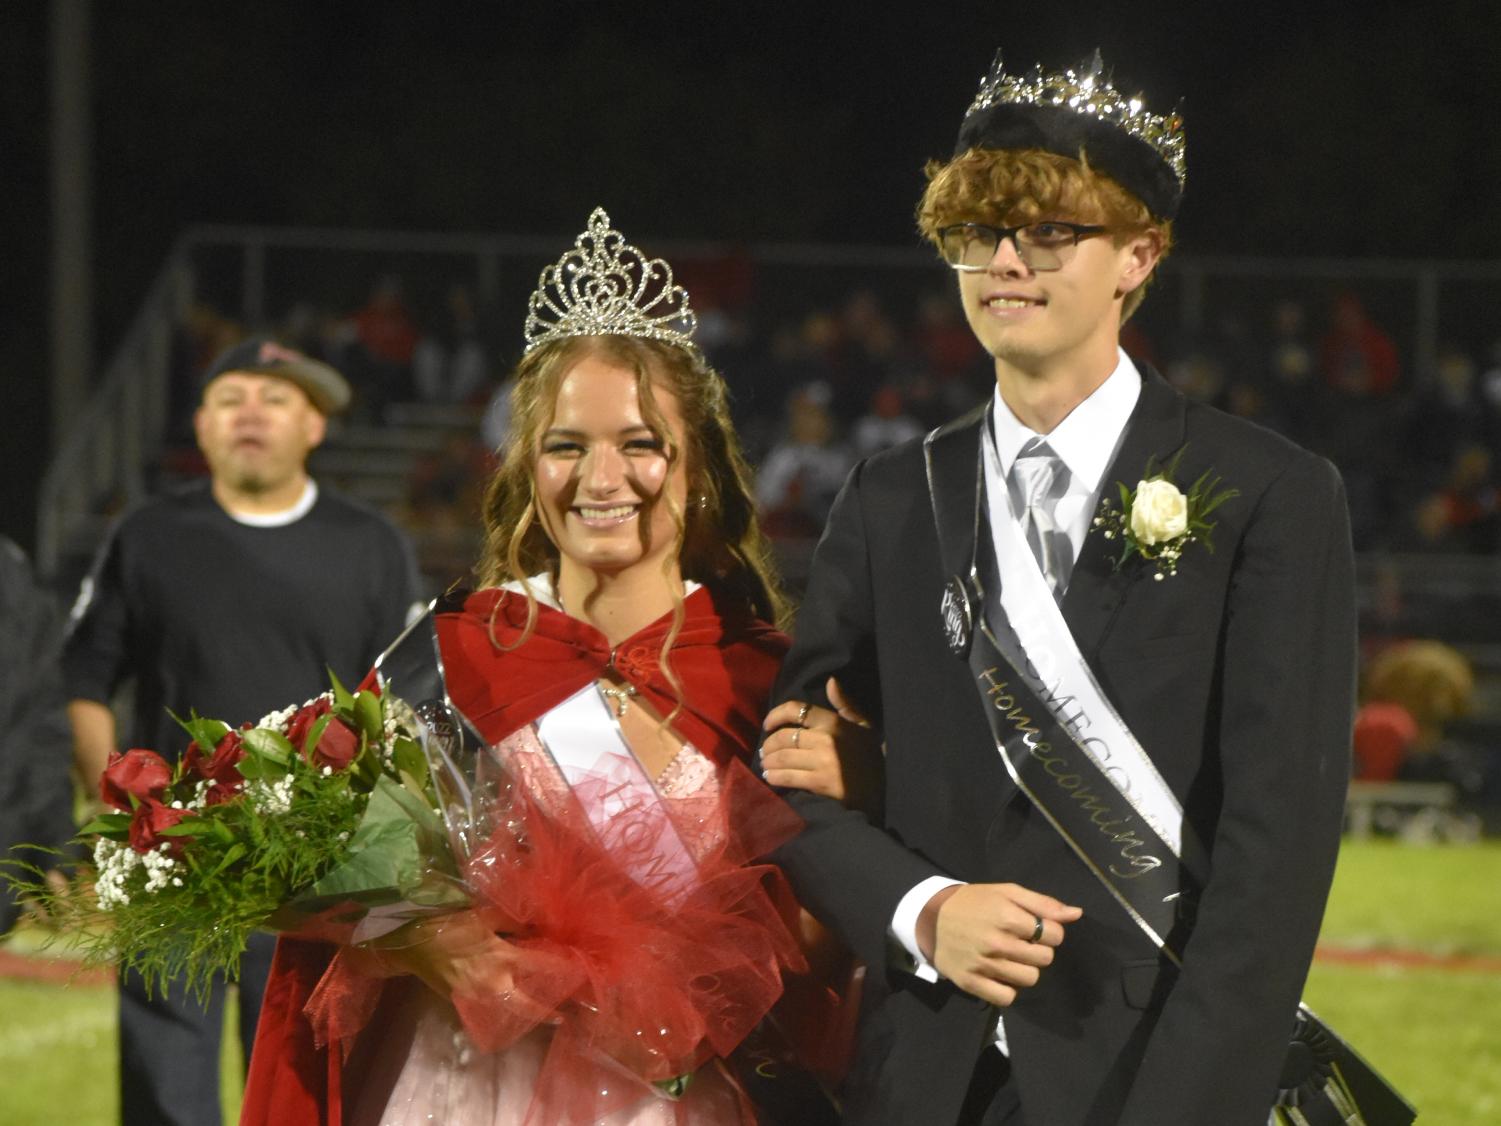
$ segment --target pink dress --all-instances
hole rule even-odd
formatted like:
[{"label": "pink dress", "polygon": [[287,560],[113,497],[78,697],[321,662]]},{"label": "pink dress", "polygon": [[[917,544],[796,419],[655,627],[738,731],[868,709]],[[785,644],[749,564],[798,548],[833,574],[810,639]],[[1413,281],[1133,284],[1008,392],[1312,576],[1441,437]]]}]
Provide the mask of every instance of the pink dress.
[{"label": "pink dress", "polygon": [[[755,1122],[753,1110],[721,1059],[713,1055],[695,1070],[679,1098],[641,1077],[640,1056],[635,1069],[620,1063],[619,1037],[603,1016],[564,1007],[549,1018],[514,1021],[493,996],[478,1002],[481,1015],[464,1022],[455,1006],[413,977],[388,981],[380,1004],[347,1064],[345,1122],[350,1126],[412,1126],[437,1122],[457,1126],[553,1126],[564,1121],[612,1126],[715,1126]],[[723,866],[724,839],[721,778],[710,759],[686,744],[657,779],[649,779],[623,741],[605,704],[592,686],[493,747],[494,763],[526,796],[532,828],[520,835],[519,853],[529,858],[548,849],[536,822],[539,813],[566,838],[591,838],[586,848],[610,857],[618,872],[680,916],[692,908],[708,867]],[[597,965],[622,958],[621,950],[593,954],[598,990],[593,1007],[649,980],[660,948],[645,930],[645,949],[624,952],[626,973],[614,980]],[[614,1024],[640,1017],[675,1011],[660,989],[639,1000],[624,999]],[[485,1051],[475,1040],[474,1029],[494,1019],[503,1048]],[[497,889],[510,895],[516,882],[515,869],[502,862]],[[607,1030],[573,1028],[597,1016]],[[550,904],[554,916],[582,897],[575,889],[568,905]],[[776,956],[758,970],[777,978]],[[548,984],[525,986],[535,997],[547,994]],[[587,948],[589,935],[566,940]]]}]

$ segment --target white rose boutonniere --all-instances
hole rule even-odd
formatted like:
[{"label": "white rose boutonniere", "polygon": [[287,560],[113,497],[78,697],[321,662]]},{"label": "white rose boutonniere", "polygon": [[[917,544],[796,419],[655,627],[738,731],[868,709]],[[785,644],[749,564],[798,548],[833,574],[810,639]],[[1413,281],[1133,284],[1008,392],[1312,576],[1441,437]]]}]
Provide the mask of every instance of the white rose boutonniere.
[{"label": "white rose boutonniere", "polygon": [[1173,481],[1186,446],[1163,468],[1155,468],[1155,459],[1149,463],[1135,490],[1118,481],[1119,501],[1104,500],[1092,524],[1103,529],[1105,539],[1122,539],[1122,551],[1115,563],[1117,570],[1135,554],[1156,564],[1155,580],[1175,575],[1182,552],[1190,543],[1201,542],[1206,549],[1213,552],[1212,533],[1216,525],[1206,518],[1223,503],[1239,495],[1238,490],[1219,488],[1221,479],[1208,469],[1185,492]]},{"label": "white rose boutonniere", "polygon": [[1130,529],[1140,543],[1147,546],[1162,544],[1184,535],[1188,526],[1188,499],[1178,487],[1169,480],[1160,477],[1140,480],[1130,507]]}]

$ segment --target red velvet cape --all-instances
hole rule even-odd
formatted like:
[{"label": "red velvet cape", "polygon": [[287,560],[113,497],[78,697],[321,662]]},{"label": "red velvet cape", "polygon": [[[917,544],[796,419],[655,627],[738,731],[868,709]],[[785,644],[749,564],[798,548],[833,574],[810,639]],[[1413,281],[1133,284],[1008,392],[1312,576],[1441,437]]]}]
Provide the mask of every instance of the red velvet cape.
[{"label": "red velvet cape", "polygon": [[[673,622],[670,613],[614,647],[594,627],[539,604],[533,634],[510,652],[497,646],[515,646],[526,623],[525,597],[491,588],[468,596],[461,611],[437,614],[436,627],[450,699],[492,744],[536,719],[612,668],[664,717],[680,702],[658,659]],[[760,724],[774,678],[789,641],[786,636],[740,607],[726,604],[702,587],[684,599],[685,620],[668,654],[671,669],[681,685],[682,708],[672,725],[685,740],[719,763],[732,756],[748,757],[759,741]],[[279,942],[260,1017],[241,1112],[241,1126],[340,1126],[342,1119],[341,1052],[332,1047],[318,1048],[303,1009],[328,965],[334,948],[326,943],[284,939]]]}]

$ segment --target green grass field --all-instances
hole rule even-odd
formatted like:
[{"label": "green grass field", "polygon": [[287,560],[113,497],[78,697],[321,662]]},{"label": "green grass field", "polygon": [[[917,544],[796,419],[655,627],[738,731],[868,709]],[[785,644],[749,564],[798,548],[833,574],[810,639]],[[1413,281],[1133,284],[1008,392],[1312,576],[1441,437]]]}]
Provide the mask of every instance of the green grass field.
[{"label": "green grass field", "polygon": [[[61,985],[0,979],[0,1094],[0,1126],[108,1126],[119,1121],[117,1083],[116,1001],[113,986]],[[241,1055],[234,1031],[237,1008],[233,1002],[226,1006],[225,1044],[221,1057],[221,1099],[225,1123],[236,1123],[242,1084]]]},{"label": "green grass field", "polygon": [[[1421,1126],[1488,1126],[1501,1121],[1501,974],[1494,967],[1501,954],[1501,841],[1478,846],[1421,848],[1377,842],[1345,845],[1324,929],[1323,941],[1346,948],[1407,951],[1491,960],[1487,968],[1420,968],[1323,962],[1315,965],[1306,995],[1309,1005],[1347,1037],[1419,1107]],[[114,997],[109,987],[0,981],[0,1126],[107,1126],[117,1120]],[[226,1047],[223,1062],[225,1122],[234,1122],[240,1087],[238,1049]],[[14,945],[33,948],[35,937],[22,934]]]},{"label": "green grass field", "polygon": [[1412,847],[1385,842],[1345,844],[1321,935],[1323,943],[1368,950],[1401,950],[1490,960],[1489,969],[1405,968],[1382,964],[1367,967],[1321,961],[1314,965],[1305,995],[1307,1003],[1341,1033],[1418,1107],[1421,1126],[1488,1126],[1501,1121],[1501,973],[1494,968],[1501,955],[1501,842],[1461,847]]}]

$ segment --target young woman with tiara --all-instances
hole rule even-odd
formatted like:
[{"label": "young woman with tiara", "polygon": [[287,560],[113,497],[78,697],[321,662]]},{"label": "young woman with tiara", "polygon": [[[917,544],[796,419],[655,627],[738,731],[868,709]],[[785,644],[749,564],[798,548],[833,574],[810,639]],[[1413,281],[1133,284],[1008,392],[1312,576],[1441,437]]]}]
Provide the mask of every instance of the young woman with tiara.
[{"label": "young woman with tiara", "polygon": [[[641,256],[597,209],[571,251],[544,272],[526,323],[526,352],[516,372],[511,433],[485,501],[486,544],[479,591],[437,607],[395,646],[371,677],[408,701],[425,674],[395,670],[427,660],[449,729],[467,733],[473,759],[456,750],[447,794],[469,812],[452,823],[470,907],[411,923],[361,946],[282,940],[250,1068],[242,1123],[448,1123],[469,1126],[756,1122],[757,1108],[731,1061],[783,995],[783,974],[805,972],[797,908],[776,870],[755,861],[797,831],[799,822],[750,768],[770,687],[788,642],[776,626],[785,609],[754,514],[749,472],[730,424],[724,383],[691,340],[694,318],[666,263]],[[804,784],[842,794],[838,757],[827,750]],[[864,735],[846,724],[846,752]]]}]

